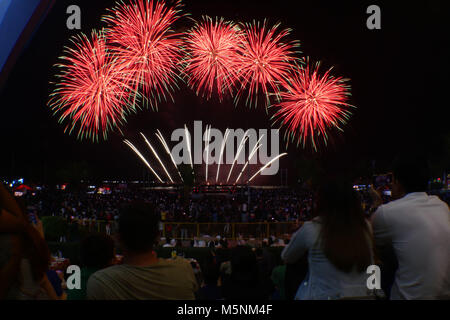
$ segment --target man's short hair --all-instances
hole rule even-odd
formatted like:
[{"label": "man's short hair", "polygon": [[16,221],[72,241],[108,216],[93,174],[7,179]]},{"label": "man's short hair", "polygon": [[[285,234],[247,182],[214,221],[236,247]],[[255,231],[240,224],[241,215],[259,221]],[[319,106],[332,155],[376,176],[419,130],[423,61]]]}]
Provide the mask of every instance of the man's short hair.
[{"label": "man's short hair", "polygon": [[96,233],[87,235],[82,241],[80,251],[82,265],[86,267],[97,268],[104,268],[108,266],[112,261],[114,257],[114,243],[113,239],[109,236],[104,234]]},{"label": "man's short hair", "polygon": [[159,230],[158,226],[159,222],[159,217],[154,208],[151,204],[140,201],[134,201],[122,208],[119,217],[119,226],[118,231],[121,241],[127,250],[132,252],[141,253],[150,251],[156,243],[159,235]]},{"label": "man's short hair", "polygon": [[395,179],[399,181],[406,193],[415,192],[422,192],[427,190],[429,178],[429,168],[427,158],[424,153],[418,151],[407,151],[399,154],[394,161],[393,166],[393,174]]}]

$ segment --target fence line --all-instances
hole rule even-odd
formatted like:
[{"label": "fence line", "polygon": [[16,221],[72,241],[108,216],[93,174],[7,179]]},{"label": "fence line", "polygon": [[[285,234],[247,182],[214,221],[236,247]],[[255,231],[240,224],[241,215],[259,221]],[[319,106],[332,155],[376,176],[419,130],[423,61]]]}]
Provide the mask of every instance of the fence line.
[{"label": "fence line", "polygon": [[[250,223],[236,222],[225,223],[203,222],[162,222],[160,225],[160,231],[162,237],[180,240],[192,240],[195,238],[201,238],[206,236],[213,237],[220,236],[231,240],[242,239],[246,240],[251,239],[263,239],[272,236],[279,238],[283,238],[288,236],[300,225],[296,222],[254,222]],[[117,222],[113,221],[82,219],[77,219],[79,226],[90,232],[97,232],[111,234],[117,232]]]}]

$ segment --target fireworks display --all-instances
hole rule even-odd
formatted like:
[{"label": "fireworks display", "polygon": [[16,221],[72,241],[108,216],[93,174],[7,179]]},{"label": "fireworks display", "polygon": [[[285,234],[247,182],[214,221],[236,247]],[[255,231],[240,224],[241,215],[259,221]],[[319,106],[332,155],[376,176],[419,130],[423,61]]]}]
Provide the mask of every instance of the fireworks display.
[{"label": "fireworks display", "polygon": [[174,182],[171,176],[164,165],[164,164],[159,156],[156,151],[143,133],[140,133],[141,135],[144,139],[151,151],[158,161],[169,179],[172,183]]},{"label": "fireworks display", "polygon": [[158,129],[156,135],[160,141],[166,152],[169,156],[174,166],[177,170],[177,172],[181,180],[183,181],[183,179],[177,165],[165,140],[162,134]]},{"label": "fireworks display", "polygon": [[135,153],[145,164],[150,170],[158,180],[158,181],[162,183],[163,182],[159,176],[151,166],[146,159],[140,152],[130,141],[126,140],[124,140],[124,143],[130,147]]},{"label": "fireworks display", "polygon": [[[153,154],[154,158],[158,161],[168,180],[163,180],[151,165],[147,159],[137,148],[133,143],[126,139],[122,141],[137,155],[153,174],[160,183],[176,184],[167,169],[162,158],[158,154],[153,146],[142,132],[140,134]],[[205,170],[204,183],[209,185],[209,167],[217,162],[209,158],[212,126],[208,124],[204,133],[201,133],[205,145],[202,151],[202,162],[204,159]],[[222,180],[220,184],[224,183],[228,184],[234,167],[238,165],[237,160],[242,152],[244,159],[246,154],[245,149],[246,142],[249,140],[248,129],[244,134],[238,147],[226,180]],[[259,148],[262,147],[261,141],[266,134],[262,134],[253,146],[247,157],[245,164],[241,168],[237,177],[233,184],[237,184],[253,158],[255,157]],[[169,147],[159,130],[155,134],[160,141],[166,152],[169,156],[173,164],[179,175],[181,182],[185,182],[184,181]],[[188,160],[195,178],[195,171],[191,153],[192,145],[192,141],[190,133],[185,123],[185,140],[186,146],[189,156]],[[220,149],[220,157],[217,163],[216,183],[219,183],[219,172],[226,143],[230,131],[227,127]],[[275,156],[268,162],[257,170],[247,182],[248,183],[261,173],[265,169],[271,165],[276,161],[288,153],[285,153]],[[232,147],[234,151],[234,143]]]},{"label": "fireworks display", "polygon": [[245,38],[240,47],[239,77],[241,82],[239,91],[236,96],[236,102],[245,92],[249,92],[246,100],[246,104],[257,106],[259,92],[265,96],[265,101],[263,102],[267,107],[270,103],[269,98],[270,95],[279,96],[280,84],[284,83],[285,78],[288,77],[292,64],[298,59],[295,55],[294,48],[298,46],[298,42],[282,42],[289,33],[289,29],[278,30],[279,24],[274,25],[271,29],[268,28],[266,22],[261,23],[245,24]]},{"label": "fireworks display", "polygon": [[257,142],[250,153],[248,158],[245,164],[241,170],[236,180],[235,179],[235,183],[238,183],[239,180],[242,174],[243,174],[249,163],[256,154],[257,150],[261,147],[260,140],[264,137],[264,133],[258,140]]},{"label": "fireworks display", "polygon": [[188,76],[188,85],[195,90],[198,96],[203,90],[203,94],[208,100],[215,91],[221,101],[225,91],[232,93],[232,87],[236,82],[238,74],[236,66],[238,65],[240,58],[237,50],[243,38],[243,34],[237,26],[231,22],[226,22],[222,19],[217,19],[214,21],[209,17],[204,17],[203,21],[195,25],[187,34],[185,41],[185,50],[187,56],[185,60],[185,71]]},{"label": "fireworks display", "polygon": [[130,92],[128,84],[123,81],[122,73],[116,59],[109,53],[103,33],[93,31],[91,38],[85,35],[75,36],[71,40],[73,46],[65,48],[64,56],[60,57],[62,63],[56,65],[61,69],[61,73],[57,75],[59,81],[50,97],[49,104],[55,114],[60,115],[59,121],[64,122],[68,121],[65,130],[71,132],[78,127],[78,135],[79,139],[88,138],[96,141],[101,134],[105,140],[108,132],[117,126],[123,123],[125,115],[134,108],[127,103]]},{"label": "fireworks display", "polygon": [[239,145],[234,159],[232,164],[226,181],[228,182],[230,178],[235,164],[241,152],[245,146],[245,144],[248,138],[249,138],[248,134],[247,134],[249,130],[247,130],[244,134]]},{"label": "fireworks display", "polygon": [[310,138],[313,148],[317,150],[316,139],[321,136],[325,143],[328,141],[327,130],[333,127],[342,130],[341,125],[345,124],[351,114],[348,108],[353,107],[347,101],[350,94],[350,87],[346,84],[347,80],[340,77],[334,78],[330,73],[331,69],[326,72],[322,75],[319,74],[319,63],[311,68],[308,63],[304,68],[300,67],[296,67],[295,73],[286,85],[286,92],[281,92],[282,102],[274,106],[277,110],[273,117],[275,122],[280,121],[282,126],[286,128],[291,141],[297,139],[297,144],[302,143],[305,147],[306,140]]},{"label": "fireworks display", "polygon": [[225,146],[226,143],[230,132],[228,128],[227,128],[225,132],[224,138],[221,145],[220,154],[217,168],[216,177],[216,184],[218,181],[220,171],[220,167],[222,160],[224,150]]},{"label": "fireworks display", "polygon": [[143,95],[152,107],[156,107],[158,102],[163,98],[172,97],[172,92],[178,76],[178,67],[181,56],[179,48],[181,43],[178,35],[172,29],[172,24],[180,18],[180,2],[176,2],[173,7],[167,7],[162,1],[132,0],[129,5],[122,2],[114,8],[109,10],[111,14],[104,16],[103,20],[109,25],[106,30],[107,36],[122,66],[126,71],[125,77],[132,86],[135,93],[142,89]]},{"label": "fireworks display", "polygon": [[270,161],[262,167],[249,179],[247,183],[251,182],[254,178],[273,163],[282,157],[286,155],[287,155],[287,153],[283,153],[275,157]]},{"label": "fireworks display", "polygon": [[[186,32],[176,33],[173,24],[186,15],[181,12],[181,1],[175,0],[171,6],[160,0],[128,0],[118,2],[102,19],[107,25],[104,31],[99,32],[93,31],[90,38],[83,34],[72,38],[72,46],[65,49],[55,89],[50,96],[49,105],[62,123],[66,123],[65,132],[78,131],[78,139],[89,138],[97,141],[101,135],[106,141],[109,132],[125,123],[127,115],[141,108],[142,104],[149,103],[155,110],[160,101],[172,96],[178,78],[186,79],[187,85],[200,95],[208,99],[215,93],[221,101],[226,93],[231,95],[236,104],[241,100],[250,106],[264,105],[276,109],[272,119],[286,129],[285,138],[304,147],[309,140],[316,151],[319,138],[327,143],[329,131],[334,128],[341,130],[351,114],[348,99],[350,88],[346,83],[347,79],[331,76],[330,69],[321,76],[318,71],[319,66],[302,65],[303,61],[298,55],[299,42],[288,40],[290,29],[281,29],[279,23],[270,27],[267,22],[239,23],[226,21],[222,18],[205,17]],[[186,139],[190,141],[190,133],[185,126]],[[220,162],[216,176],[217,182],[220,168]],[[227,181],[231,176],[232,164]],[[162,144],[164,138],[158,136]]]}]

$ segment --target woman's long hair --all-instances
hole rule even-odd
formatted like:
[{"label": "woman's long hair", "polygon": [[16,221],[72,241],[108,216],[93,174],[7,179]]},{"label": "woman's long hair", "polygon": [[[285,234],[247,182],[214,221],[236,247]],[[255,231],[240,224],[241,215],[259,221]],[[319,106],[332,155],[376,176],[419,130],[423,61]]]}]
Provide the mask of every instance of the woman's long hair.
[{"label": "woman's long hair", "polygon": [[319,189],[318,196],[318,203],[317,212],[320,218],[321,228],[321,233],[320,238],[323,250],[325,255],[332,264],[338,269],[349,274],[355,267],[358,272],[363,272],[371,264],[372,256],[371,233],[363,212],[360,200],[357,194],[349,184],[330,182]]}]

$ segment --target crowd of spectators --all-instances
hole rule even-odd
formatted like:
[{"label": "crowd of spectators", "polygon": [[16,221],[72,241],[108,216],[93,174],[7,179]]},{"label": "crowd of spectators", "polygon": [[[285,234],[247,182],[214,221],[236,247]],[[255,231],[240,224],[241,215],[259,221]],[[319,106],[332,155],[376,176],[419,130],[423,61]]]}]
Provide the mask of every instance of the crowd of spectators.
[{"label": "crowd of spectators", "polygon": [[[186,207],[179,195],[150,191],[113,194],[107,198],[92,196],[78,197],[72,193],[65,193],[62,200],[56,202],[55,209],[63,215],[99,212],[107,213],[109,209],[114,210],[118,226],[114,241],[109,235],[90,234],[81,242],[82,272],[81,287],[66,291],[65,276],[57,277],[49,268],[51,259],[39,218],[29,219],[23,206],[0,186],[0,297],[10,299],[79,299],[102,300],[158,299],[247,300],[288,299],[375,299],[380,297],[394,299],[450,299],[450,225],[448,205],[437,197],[426,193],[428,177],[424,158],[405,156],[399,158],[394,165],[392,191],[394,201],[384,204],[381,196],[372,191],[373,214],[369,217],[364,212],[360,198],[350,184],[336,179],[319,188],[313,199],[296,194],[292,191],[258,191],[250,195],[254,199],[249,209],[238,195],[222,202],[210,197],[205,200],[193,199],[188,203],[189,215],[198,220],[204,211],[213,216],[216,211],[218,221],[232,212],[247,213],[263,220],[286,219],[301,213],[303,208],[313,211],[314,216],[303,224],[286,243],[280,255],[283,264],[277,264],[265,241],[260,247],[253,247],[240,243],[230,248],[226,242],[220,240],[208,249],[209,253],[201,262],[174,255],[170,258],[158,257],[157,251],[160,239],[160,221],[163,215],[169,220],[172,211],[185,213]],[[369,282],[367,269],[375,266],[381,268],[382,284],[376,277]],[[122,251],[123,259],[119,264],[114,257],[117,247]],[[38,202],[38,209],[45,210],[46,201],[42,197]]]},{"label": "crowd of spectators", "polygon": [[112,189],[111,194],[102,194],[84,191],[53,190],[43,189],[37,192],[27,194],[24,199],[37,210],[40,216],[60,216],[73,219],[88,219],[109,221],[118,219],[120,207],[127,203],[138,200],[152,203],[161,215],[161,221],[166,222],[285,222],[309,219],[312,212],[312,194],[306,190],[296,191],[289,189],[251,189],[233,194],[229,193],[200,195],[196,197],[189,197],[186,202],[182,196],[182,190],[169,190],[137,189],[132,190],[124,189]]}]

